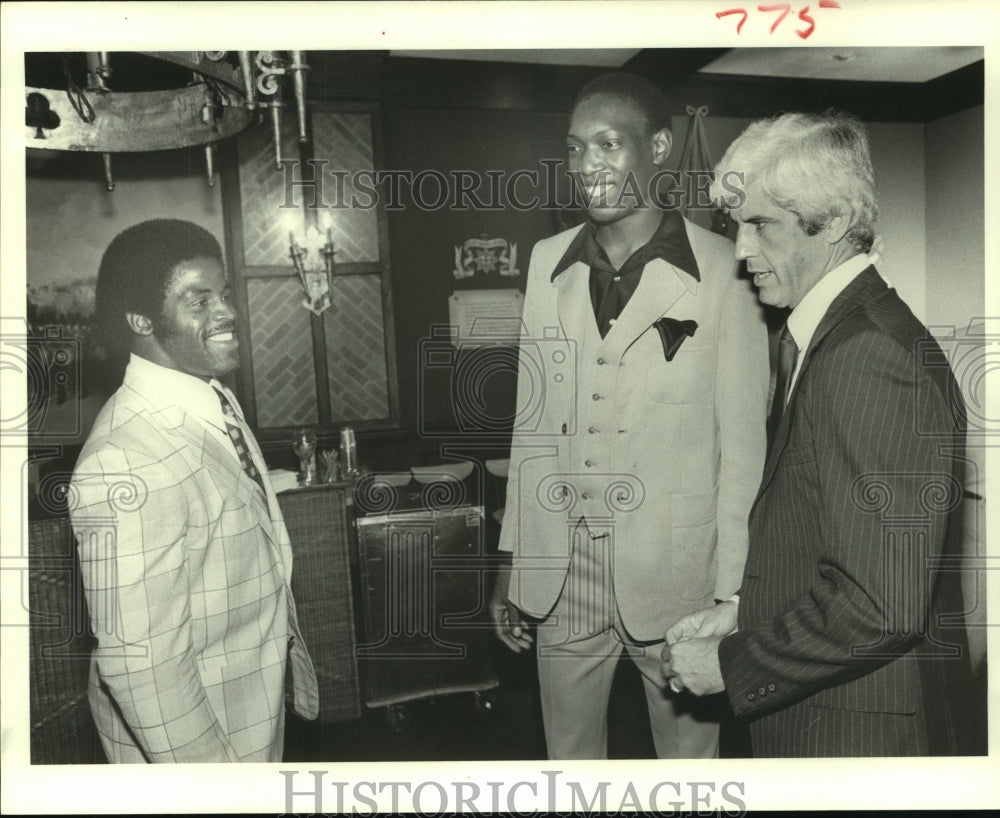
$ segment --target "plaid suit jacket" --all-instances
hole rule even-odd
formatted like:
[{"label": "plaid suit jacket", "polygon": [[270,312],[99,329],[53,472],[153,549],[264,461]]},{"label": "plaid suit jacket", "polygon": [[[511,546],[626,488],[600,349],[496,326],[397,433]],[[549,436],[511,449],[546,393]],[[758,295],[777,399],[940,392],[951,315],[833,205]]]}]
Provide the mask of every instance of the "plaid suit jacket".
[{"label": "plaid suit jacket", "polygon": [[90,616],[97,643],[91,666],[89,699],[101,740],[111,762],[280,762],[283,750],[286,665],[291,664],[293,708],[306,718],[318,715],[318,693],[312,664],[298,629],[290,585],[292,553],[278,503],[265,474],[266,500],[229,449],[196,417],[169,402],[170,396],[129,370],[124,383],[100,413],[78,461],[71,484],[70,507]]},{"label": "plaid suit jacket", "polygon": [[738,631],[722,640],[719,650],[721,670],[735,713],[749,718],[754,755],[767,757],[944,755],[963,752],[969,672],[958,572],[947,531],[962,500],[961,469],[965,414],[960,393],[941,350],[894,291],[869,266],[836,298],[816,330],[766,464],[762,483],[750,515],[750,544],[741,592]]}]

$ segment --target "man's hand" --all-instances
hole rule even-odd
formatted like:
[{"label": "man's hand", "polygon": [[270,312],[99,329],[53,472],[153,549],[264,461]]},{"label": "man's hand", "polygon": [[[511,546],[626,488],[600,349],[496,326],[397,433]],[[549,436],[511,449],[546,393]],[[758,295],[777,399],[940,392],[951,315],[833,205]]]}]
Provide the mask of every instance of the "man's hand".
[{"label": "man's hand", "polygon": [[705,638],[692,638],[665,645],[661,655],[663,661],[662,671],[675,693],[684,688],[699,696],[722,692],[725,688],[721,673],[718,656],[718,648],[722,636],[713,636]]},{"label": "man's hand", "polygon": [[497,636],[508,648],[517,653],[532,647],[533,639],[518,609],[507,598],[510,579],[510,565],[499,568],[489,606],[489,613]]},{"label": "man's hand", "polygon": [[683,640],[702,637],[725,636],[736,630],[738,607],[737,603],[728,601],[687,614],[668,629],[665,636],[667,645],[672,645]]}]

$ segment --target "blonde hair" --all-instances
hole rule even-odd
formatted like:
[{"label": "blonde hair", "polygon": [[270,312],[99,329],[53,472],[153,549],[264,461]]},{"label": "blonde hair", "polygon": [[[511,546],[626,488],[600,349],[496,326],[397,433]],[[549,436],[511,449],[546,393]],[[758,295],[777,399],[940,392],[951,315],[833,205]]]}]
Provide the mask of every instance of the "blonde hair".
[{"label": "blonde hair", "polygon": [[842,112],[829,111],[822,114],[790,113],[752,123],[730,146],[716,168],[710,194],[714,202],[726,209],[740,207],[748,185],[755,185],[778,206],[795,213],[803,230],[813,236],[839,214],[851,219],[845,239],[860,251],[867,252],[872,245],[878,209],[867,134],[858,118]]}]

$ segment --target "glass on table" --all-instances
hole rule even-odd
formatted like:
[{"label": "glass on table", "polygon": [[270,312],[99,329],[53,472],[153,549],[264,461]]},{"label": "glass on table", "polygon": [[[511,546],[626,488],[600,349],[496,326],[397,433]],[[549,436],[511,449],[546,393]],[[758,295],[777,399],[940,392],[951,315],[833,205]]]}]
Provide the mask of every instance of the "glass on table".
[{"label": "glass on table", "polygon": [[314,485],[316,481],[315,453],[317,444],[317,437],[314,430],[307,428],[300,428],[295,430],[292,441],[292,448],[299,460],[298,485],[303,486]]}]

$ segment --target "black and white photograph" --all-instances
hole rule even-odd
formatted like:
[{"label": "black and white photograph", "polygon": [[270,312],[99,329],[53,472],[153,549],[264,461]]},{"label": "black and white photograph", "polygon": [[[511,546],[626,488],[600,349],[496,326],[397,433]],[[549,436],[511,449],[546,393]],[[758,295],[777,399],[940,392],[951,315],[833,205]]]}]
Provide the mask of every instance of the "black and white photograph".
[{"label": "black and white photograph", "polygon": [[2,806],[4,812],[521,813],[744,813],[767,809],[939,809],[1000,807],[995,697],[996,521],[986,503],[996,477],[1000,299],[985,270],[998,255],[987,181],[996,165],[995,61],[1000,15],[987,4],[837,0],[772,5],[686,0],[611,3],[568,2],[186,3],[2,3],[2,544]]}]

